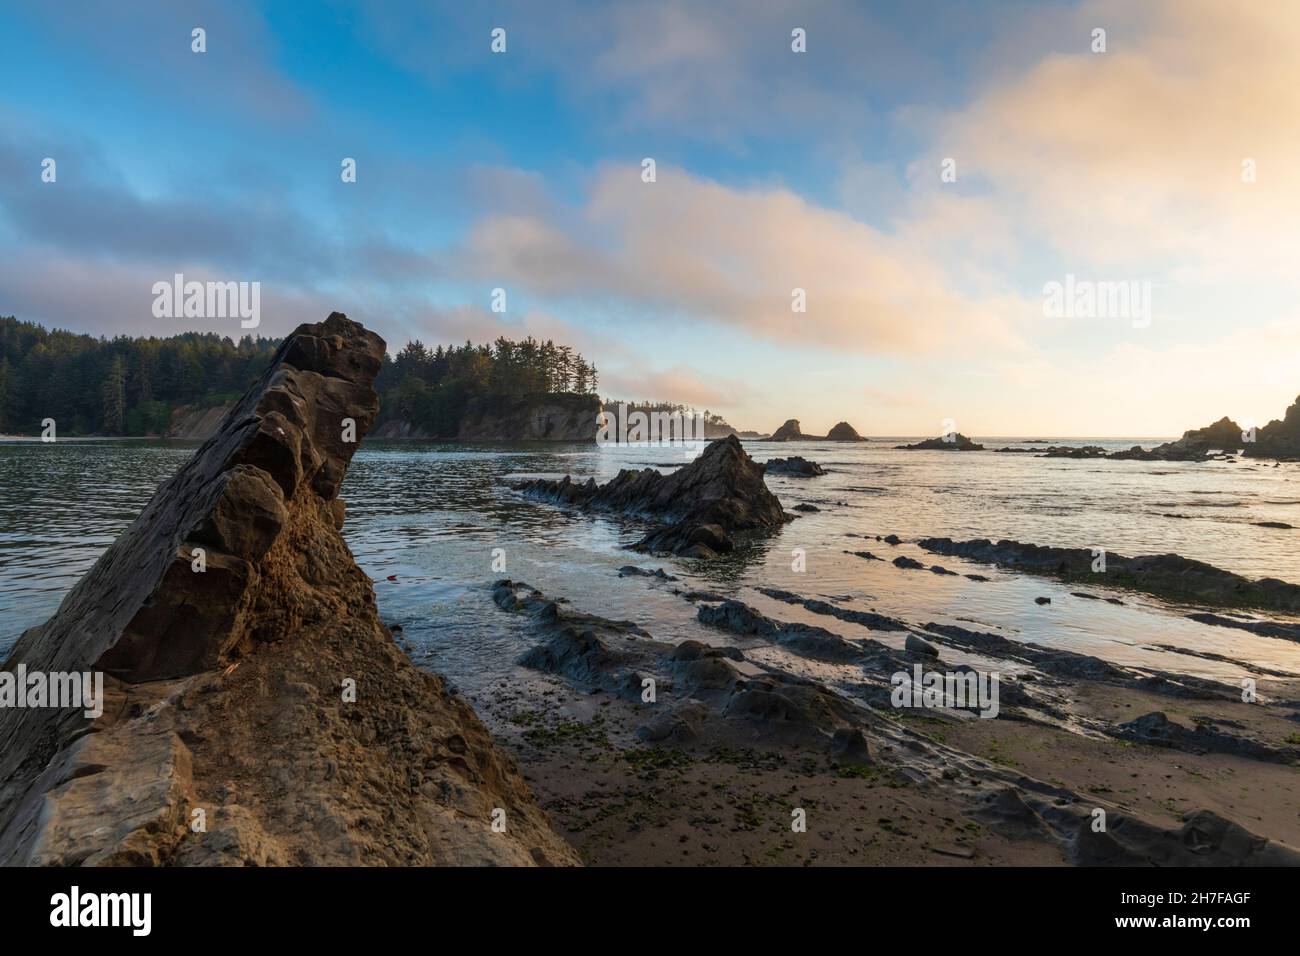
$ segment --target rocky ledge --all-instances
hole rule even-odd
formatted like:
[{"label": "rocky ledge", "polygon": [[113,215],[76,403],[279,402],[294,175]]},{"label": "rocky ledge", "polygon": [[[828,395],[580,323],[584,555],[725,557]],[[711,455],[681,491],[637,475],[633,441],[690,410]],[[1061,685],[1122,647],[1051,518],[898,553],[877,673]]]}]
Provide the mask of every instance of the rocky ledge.
[{"label": "rocky ledge", "polygon": [[947,538],[926,538],[917,543],[927,551],[1035,573],[1048,574],[1067,580],[1128,588],[1175,600],[1230,607],[1248,607],[1300,614],[1300,586],[1270,578],[1252,580],[1214,566],[1175,554],[1149,555],[1129,557],[1110,552],[1105,553],[1104,570],[1092,570],[1097,559],[1092,549],[1051,547],[1008,540],[993,542],[987,539],[957,541]]},{"label": "rocky ledge", "polygon": [[228,413],[216,432],[154,497],[69,594],[50,621],[23,634],[3,669],[50,673],[99,672],[106,674],[103,715],[89,718],[82,709],[0,709],[0,863],[39,865],[145,865],[572,864],[577,856],[552,830],[509,758],[500,753],[470,707],[408,661],[378,617],[371,582],[357,567],[340,533],[345,509],[337,494],[353,453],[375,418],[379,403],[372,386],[385,346],[380,338],[337,312],[320,324],[302,326],[285,341],[265,374]]},{"label": "rocky ledge", "polygon": [[511,487],[531,498],[591,510],[647,518],[661,525],[632,546],[636,550],[708,558],[735,548],[734,533],[773,531],[790,520],[776,498],[763,482],[763,467],[753,461],[734,435],[713,441],[698,458],[667,476],[650,467],[639,471],[625,469],[603,486],[591,479],[579,485],[569,475],[559,480],[536,479],[509,483]]}]

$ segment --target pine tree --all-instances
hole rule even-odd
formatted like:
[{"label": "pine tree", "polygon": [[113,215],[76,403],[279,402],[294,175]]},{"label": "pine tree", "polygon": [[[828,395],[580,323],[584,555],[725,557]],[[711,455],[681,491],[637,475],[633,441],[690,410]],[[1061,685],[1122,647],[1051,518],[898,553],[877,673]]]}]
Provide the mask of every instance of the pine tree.
[{"label": "pine tree", "polygon": [[126,408],[126,364],[121,356],[115,356],[102,387],[102,429],[107,434],[121,434],[124,428]]}]

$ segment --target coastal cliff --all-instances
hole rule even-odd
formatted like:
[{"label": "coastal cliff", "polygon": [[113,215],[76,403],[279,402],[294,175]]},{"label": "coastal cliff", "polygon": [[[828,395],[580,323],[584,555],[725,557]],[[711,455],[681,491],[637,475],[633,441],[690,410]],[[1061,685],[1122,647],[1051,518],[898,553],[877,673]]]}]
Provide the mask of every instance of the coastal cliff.
[{"label": "coastal cliff", "polygon": [[509,758],[500,753],[468,704],[410,663],[379,619],[371,582],[356,565],[341,535],[346,507],[337,495],[352,456],[379,411],[373,384],[385,346],[380,338],[337,312],[320,324],[301,326],[283,343],[265,374],[230,410],[215,433],[174,477],[163,483],[141,513],[66,597],[53,618],[21,635],[3,670],[29,674],[104,673],[103,714],[89,717],[82,707],[0,708],[0,865],[164,865],[574,864],[577,856],[552,830]]},{"label": "coastal cliff", "polygon": [[470,399],[453,432],[439,434],[399,418],[380,422],[372,437],[383,439],[440,439],[462,441],[524,441],[595,442],[601,403],[596,395],[560,394],[538,394],[514,397],[485,397]]}]

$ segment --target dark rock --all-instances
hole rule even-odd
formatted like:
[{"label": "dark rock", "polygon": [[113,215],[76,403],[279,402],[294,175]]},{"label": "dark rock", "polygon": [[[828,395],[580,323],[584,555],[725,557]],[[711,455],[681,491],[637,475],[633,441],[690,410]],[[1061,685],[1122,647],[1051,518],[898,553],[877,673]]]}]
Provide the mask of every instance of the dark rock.
[{"label": "dark rock", "polygon": [[939,650],[933,645],[917,636],[909,633],[905,640],[905,649],[910,652],[936,658],[939,656]]},{"label": "dark rock", "polygon": [[830,747],[832,760],[839,765],[864,765],[873,763],[869,742],[861,729],[854,727],[836,728],[833,734]]},{"label": "dark rock", "polygon": [[894,565],[900,568],[909,569],[925,569],[926,565],[914,559],[907,556],[899,556],[892,561]]},{"label": "dark rock", "polygon": [[783,474],[800,477],[812,477],[826,474],[825,470],[817,463],[798,456],[794,456],[787,459],[777,458],[769,460],[764,466],[765,471],[777,474]]},{"label": "dark rock", "polygon": [[1051,604],[1051,598],[1042,596],[1035,598],[1035,603],[1039,605],[1044,605]]},{"label": "dark rock", "polygon": [[918,542],[921,547],[936,554],[959,557],[1027,572],[1050,575],[1065,580],[1123,587],[1177,600],[1224,606],[1256,607],[1295,613],[1300,612],[1300,586],[1270,578],[1254,580],[1175,554],[1128,557],[1110,552],[1106,553],[1106,571],[1092,572],[1093,556],[1091,549],[1050,547],[1004,540],[995,543],[985,539],[956,542],[948,538],[928,538]]},{"label": "dark rock", "polygon": [[636,576],[651,577],[661,580],[668,581],[675,581],[679,580],[676,576],[666,573],[662,567],[652,571],[635,566],[629,565],[620,568],[618,573],[620,577]]},{"label": "dark rock", "polygon": [[748,605],[732,600],[728,600],[719,605],[701,606],[697,612],[697,618],[701,623],[722,629],[738,635],[764,638],[803,656],[813,659],[839,663],[855,661],[862,657],[863,651],[861,647],[823,628],[797,623],[780,622],[767,617]]},{"label": "dark rock", "polygon": [[791,419],[787,421],[776,430],[766,441],[791,441],[800,440],[804,438],[800,430],[800,424],[798,420]]},{"label": "dark rock", "polygon": [[862,438],[851,425],[846,422],[840,422],[833,427],[827,434],[826,439],[833,441],[864,441],[867,439]]},{"label": "dark rock", "polygon": [[667,476],[653,469],[623,470],[612,481],[598,487],[592,479],[583,484],[574,483],[568,476],[556,482],[543,479],[512,482],[510,486],[530,497],[585,509],[643,517],[666,523],[634,544],[633,549],[655,553],[669,552],[685,557],[708,557],[734,549],[732,535],[738,532],[765,532],[777,529],[790,519],[763,481],[763,468],[751,460],[734,435],[711,442],[700,457]]},{"label": "dark rock", "polygon": [[1292,624],[1280,622],[1246,620],[1228,617],[1207,612],[1196,612],[1188,615],[1189,619],[1207,624],[1244,630],[1263,636],[1296,641],[1300,641],[1300,624]]},{"label": "dark rock", "polygon": [[894,446],[898,449],[907,450],[974,451],[984,450],[984,446],[976,443],[966,436],[959,433],[953,435],[924,440],[915,444]]},{"label": "dark rock", "polygon": [[815,513],[820,512],[820,509],[814,505],[807,503],[801,503],[794,506],[792,510],[808,513]]}]

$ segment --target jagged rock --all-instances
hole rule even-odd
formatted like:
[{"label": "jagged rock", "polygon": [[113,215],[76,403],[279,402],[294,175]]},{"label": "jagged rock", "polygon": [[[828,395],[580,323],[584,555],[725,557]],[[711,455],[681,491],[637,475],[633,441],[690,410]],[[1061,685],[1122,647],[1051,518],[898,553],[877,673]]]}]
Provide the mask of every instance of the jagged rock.
[{"label": "jagged rock", "polygon": [[949,436],[942,436],[912,444],[895,446],[897,449],[906,450],[975,451],[984,450],[984,446],[975,442],[959,432]]},{"label": "jagged rock", "polygon": [[[378,619],[371,581],[358,569],[339,531],[344,511],[336,497],[352,455],[379,408],[372,384],[385,349],[382,339],[337,312],[322,323],[302,326],[286,339],[267,369],[178,473],[160,486],[142,512],[69,593],[52,619],[21,635],[4,669],[106,672],[109,704],[98,719],[74,710],[0,708],[0,864],[437,864],[577,862],[467,704],[447,694],[440,679],[416,670]],[[187,824],[193,808],[207,808],[216,826],[195,834]],[[493,833],[491,813],[500,806],[511,821],[508,834]]]},{"label": "jagged rock", "polygon": [[638,471],[623,469],[614,479],[599,487],[592,479],[577,485],[568,476],[556,482],[543,479],[514,482],[510,486],[530,497],[592,510],[643,517],[667,523],[633,545],[633,549],[655,553],[669,552],[685,557],[707,557],[734,550],[733,533],[774,531],[790,519],[763,481],[763,469],[748,456],[735,435],[713,441],[698,458],[668,476],[649,468]]},{"label": "jagged rock", "polygon": [[803,477],[812,477],[826,474],[825,470],[817,463],[798,456],[794,456],[786,459],[777,458],[767,461],[763,468],[768,472]]},{"label": "jagged rock", "polygon": [[1173,554],[1139,556],[1131,558],[1108,551],[1104,571],[1092,571],[1095,555],[1091,549],[1042,546],[1003,539],[995,543],[985,538],[959,542],[947,538],[927,538],[917,543],[927,551],[1031,572],[1056,576],[1064,580],[1124,587],[1178,600],[1225,606],[1255,607],[1297,613],[1300,609],[1300,586],[1270,578],[1252,580],[1214,566]]},{"label": "jagged rock", "polygon": [[1244,450],[1245,457],[1258,458],[1274,458],[1295,460],[1300,457],[1300,396],[1296,402],[1289,406],[1282,420],[1273,420],[1258,430],[1255,437],[1256,441],[1245,443]]}]

